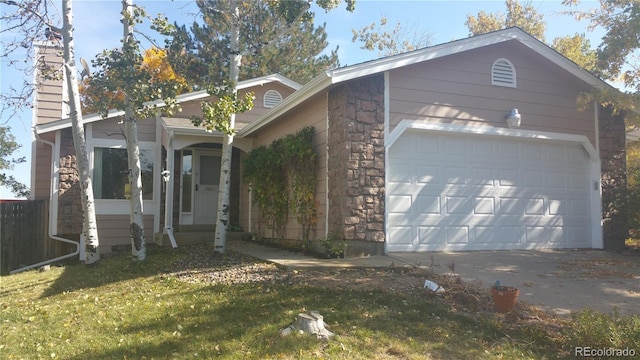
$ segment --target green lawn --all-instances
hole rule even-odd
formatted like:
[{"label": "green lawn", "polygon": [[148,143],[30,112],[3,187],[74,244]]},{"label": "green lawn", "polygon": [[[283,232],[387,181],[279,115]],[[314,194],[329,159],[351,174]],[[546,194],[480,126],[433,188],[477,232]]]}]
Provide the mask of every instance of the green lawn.
[{"label": "green lawn", "polygon": [[[516,317],[484,312],[471,313],[459,312],[420,291],[413,294],[390,293],[382,290],[341,290],[314,285],[314,281],[292,285],[286,282],[231,285],[189,284],[170,274],[171,265],[183,261],[187,253],[180,250],[149,248],[147,262],[139,264],[132,263],[129,256],[117,256],[104,259],[98,266],[71,265],[55,267],[46,272],[31,271],[0,278],[1,290],[0,359],[11,359],[335,359],[528,359],[569,357],[576,341],[573,321],[559,322],[550,326],[549,321],[520,321]],[[279,331],[289,325],[298,313],[318,309],[336,336],[326,343],[307,335],[280,336]],[[626,318],[622,336],[640,337],[640,317]],[[594,314],[605,320],[593,329],[581,327],[585,339],[603,329],[610,332],[613,320],[603,314]],[[634,344],[625,341],[640,353],[640,339]],[[594,324],[593,317],[582,321]]]}]

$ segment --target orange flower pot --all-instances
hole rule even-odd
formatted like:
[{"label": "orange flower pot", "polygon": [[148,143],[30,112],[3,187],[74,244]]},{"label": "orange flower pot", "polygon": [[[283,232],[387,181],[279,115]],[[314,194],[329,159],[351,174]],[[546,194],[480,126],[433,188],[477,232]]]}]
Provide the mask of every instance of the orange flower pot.
[{"label": "orange flower pot", "polygon": [[507,313],[513,310],[517,301],[519,294],[519,289],[514,287],[506,286],[501,286],[497,288],[495,287],[491,287],[491,292],[493,297],[494,303],[494,308],[497,312],[502,313]]}]

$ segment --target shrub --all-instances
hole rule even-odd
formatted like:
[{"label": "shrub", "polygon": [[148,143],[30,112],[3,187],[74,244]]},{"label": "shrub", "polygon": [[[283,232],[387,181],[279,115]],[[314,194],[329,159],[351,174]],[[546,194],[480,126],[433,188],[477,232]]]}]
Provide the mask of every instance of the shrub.
[{"label": "shrub", "polygon": [[573,324],[570,336],[572,346],[588,346],[594,348],[611,348],[622,349],[627,348],[640,349],[640,316],[636,315],[630,316],[622,316],[616,308],[613,313],[605,313],[590,309],[586,309],[572,314]]}]

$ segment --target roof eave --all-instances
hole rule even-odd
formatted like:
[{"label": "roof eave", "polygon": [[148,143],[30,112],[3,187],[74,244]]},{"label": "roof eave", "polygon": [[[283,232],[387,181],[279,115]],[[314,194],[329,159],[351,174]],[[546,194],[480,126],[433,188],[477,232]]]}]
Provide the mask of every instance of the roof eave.
[{"label": "roof eave", "polygon": [[246,126],[237,133],[238,136],[244,137],[249,135],[296,107],[314,95],[325,89],[333,83],[332,78],[325,72],[313,79],[291,95],[287,97],[277,106],[271,109],[256,120]]},{"label": "roof eave", "polygon": [[[271,82],[278,82],[295,90],[299,90],[302,85],[279,74],[268,75],[238,82],[237,88],[240,90],[255,86],[259,86],[267,84]],[[40,134],[67,128],[71,126],[71,118],[66,118],[43,124],[35,124],[37,134]],[[198,91],[179,95],[175,98],[177,103],[181,103],[203,99],[210,96],[205,89]],[[83,117],[83,124],[116,117],[124,115],[124,111],[118,110],[110,110],[105,118],[96,113],[89,114]],[[162,100],[155,100],[144,103],[146,105],[163,107],[167,104]]]}]

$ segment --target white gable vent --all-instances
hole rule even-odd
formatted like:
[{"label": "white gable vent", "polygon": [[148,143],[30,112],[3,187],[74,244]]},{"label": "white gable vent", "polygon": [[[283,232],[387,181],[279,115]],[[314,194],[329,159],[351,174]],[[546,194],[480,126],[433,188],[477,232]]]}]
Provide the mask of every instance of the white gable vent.
[{"label": "white gable vent", "polygon": [[491,79],[492,85],[504,86],[509,87],[516,87],[516,72],[514,67],[512,63],[506,59],[502,58],[495,61],[492,66],[491,73]]},{"label": "white gable vent", "polygon": [[282,96],[278,91],[274,90],[269,90],[265,93],[264,98],[264,107],[267,108],[272,108],[279,104],[282,100]]}]

